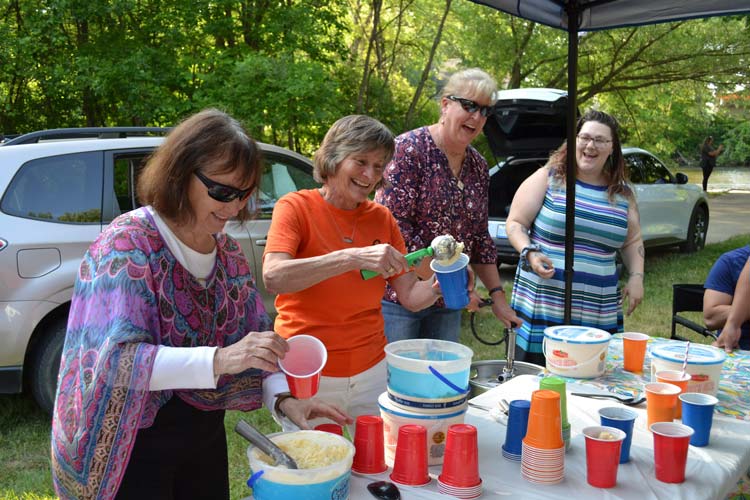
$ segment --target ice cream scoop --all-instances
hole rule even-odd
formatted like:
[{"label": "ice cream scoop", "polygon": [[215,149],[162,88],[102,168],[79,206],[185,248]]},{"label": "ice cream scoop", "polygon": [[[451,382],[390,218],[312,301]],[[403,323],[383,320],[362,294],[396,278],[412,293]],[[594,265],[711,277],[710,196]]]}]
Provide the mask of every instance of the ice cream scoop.
[{"label": "ice cream scoop", "polygon": [[[464,248],[464,244],[456,241],[453,236],[446,234],[437,237],[433,239],[430,246],[407,254],[404,256],[409,266],[411,267],[417,264],[423,257],[431,256],[442,265],[448,265],[454,262],[458,259]],[[379,275],[379,273],[369,270],[360,270],[363,279],[367,280]]]}]

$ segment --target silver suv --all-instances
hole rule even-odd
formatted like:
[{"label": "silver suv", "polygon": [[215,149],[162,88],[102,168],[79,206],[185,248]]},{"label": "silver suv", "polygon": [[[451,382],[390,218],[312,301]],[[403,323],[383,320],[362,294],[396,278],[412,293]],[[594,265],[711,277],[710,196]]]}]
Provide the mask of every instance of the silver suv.
[{"label": "silver suv", "polygon": [[[490,169],[489,206],[489,230],[497,248],[498,264],[516,264],[519,256],[508,240],[505,228],[505,221],[517,189],[526,178],[546,163],[550,153],[562,144],[566,136],[567,92],[555,89],[525,88],[498,91],[495,96],[497,101],[483,129],[495,158],[505,158]],[[709,211],[707,195],[698,184],[688,184],[688,177],[682,173],[673,174],[656,156],[640,148],[623,147],[622,151],[635,193],[640,216],[642,236],[646,248],[679,245],[680,250],[687,253],[701,250],[705,244],[709,221]]]},{"label": "silver suv", "polygon": [[[166,129],[125,127],[92,129],[60,129],[30,133],[0,144],[0,393],[17,393],[28,389],[42,408],[51,413],[68,312],[76,274],[83,254],[102,229],[120,214],[138,207],[134,186],[145,160],[162,141]],[[258,217],[243,226],[236,222],[229,222],[225,230],[240,242],[256,276],[261,276],[261,258],[274,204],[278,198],[289,192],[319,186],[312,178],[312,163],[306,157],[276,146],[260,144],[266,160],[258,199]],[[259,278],[257,283],[269,311],[274,312],[273,299]]]}]

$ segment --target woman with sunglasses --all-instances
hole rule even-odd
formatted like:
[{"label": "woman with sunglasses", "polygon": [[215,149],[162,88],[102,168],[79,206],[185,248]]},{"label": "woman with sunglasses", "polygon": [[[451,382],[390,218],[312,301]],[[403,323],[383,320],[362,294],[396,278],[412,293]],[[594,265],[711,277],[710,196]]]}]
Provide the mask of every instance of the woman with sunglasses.
[{"label": "woman with sunglasses", "polygon": [[[440,292],[434,276],[420,282],[406,263],[404,242],[393,217],[385,207],[370,201],[369,196],[383,181],[383,171],[393,153],[393,135],[381,122],[367,116],[351,115],[340,119],[330,128],[314,158],[314,178],[323,185],[320,189],[303,190],[285,195],[275,205],[264,254],[263,277],[267,289],[279,294],[275,303],[278,314],[275,324],[276,332],[287,338],[299,334],[313,335],[324,343],[328,352],[328,362],[323,369],[318,397],[345,409],[352,416],[379,414],[378,396],[386,390],[385,338],[380,303],[387,282],[408,308],[418,310],[433,304]],[[360,270],[376,271],[380,276],[364,281]]]},{"label": "woman with sunglasses", "polygon": [[[507,302],[496,264],[496,249],[488,230],[488,200],[489,178],[487,162],[470,144],[480,133],[492,109],[496,82],[484,71],[475,68],[460,71],[452,75],[442,90],[440,101],[440,117],[437,123],[407,132],[396,138],[396,152],[384,175],[386,182],[377,192],[375,200],[389,208],[397,221],[410,252],[429,246],[433,238],[448,233],[464,245],[472,267],[490,293],[493,313],[507,327],[520,321]],[[407,339],[430,338],[459,341],[461,311],[445,308],[442,299],[425,310],[414,312],[405,307],[395,290],[389,286],[382,301],[388,342]],[[429,271],[429,259],[424,259],[419,270],[423,277]],[[469,309],[475,309],[480,298],[472,291]]]},{"label": "woman with sunglasses", "polygon": [[[629,301],[627,314],[631,314],[643,299],[644,253],[638,211],[633,191],[627,182],[619,134],[619,126],[615,118],[601,111],[589,110],[578,122],[575,157],[576,161],[574,268],[571,310],[572,325],[592,327],[612,333],[623,332],[622,302],[625,297]],[[551,154],[547,164],[528,177],[517,190],[506,223],[509,241],[521,255],[514,283],[512,306],[523,320],[516,342],[516,359],[541,364],[545,363],[542,345],[545,327],[563,324],[565,278],[564,273],[567,152],[567,142]],[[620,290],[616,262],[618,250],[630,275],[624,289]]]},{"label": "woman with sunglasses", "polygon": [[90,247],[81,264],[70,310],[52,426],[52,470],[55,489],[60,498],[177,499],[229,499],[228,465],[224,417],[225,409],[252,411],[264,404],[286,415],[300,427],[309,428],[308,419],[324,416],[344,425],[352,420],[335,407],[313,399],[304,401],[286,397],[288,389],[284,375],[277,372],[277,361],[289,350],[285,339],[274,333],[239,244],[222,231],[228,219],[248,220],[247,202],[259,183],[262,169],[261,150],[234,118],[211,108],[186,119],[171,132],[147,164],[138,181],[138,197],[145,206],[116,218]]}]

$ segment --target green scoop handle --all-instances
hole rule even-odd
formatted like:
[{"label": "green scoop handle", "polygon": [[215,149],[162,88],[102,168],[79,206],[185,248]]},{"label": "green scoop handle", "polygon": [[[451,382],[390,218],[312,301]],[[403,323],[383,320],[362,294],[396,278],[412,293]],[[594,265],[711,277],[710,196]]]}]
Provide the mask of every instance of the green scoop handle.
[{"label": "green scoop handle", "polygon": [[[425,248],[409,253],[404,256],[410,268],[414,266],[422,259],[427,256],[432,256],[434,252],[431,246],[426,248]],[[371,270],[361,270],[360,273],[364,281],[375,277],[381,274]]]}]

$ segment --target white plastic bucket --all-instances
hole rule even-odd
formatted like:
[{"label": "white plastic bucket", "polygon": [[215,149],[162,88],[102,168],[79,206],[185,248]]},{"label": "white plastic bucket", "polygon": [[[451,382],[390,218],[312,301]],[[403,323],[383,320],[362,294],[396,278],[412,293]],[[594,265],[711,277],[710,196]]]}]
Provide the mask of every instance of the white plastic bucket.
[{"label": "white plastic bucket", "polygon": [[431,339],[398,340],[385,346],[387,368],[388,388],[403,398],[410,399],[412,396],[417,403],[421,399],[455,399],[465,396],[469,391],[469,376],[473,351],[464,345],[454,342]]},{"label": "white plastic bucket", "polygon": [[544,330],[543,351],[546,361],[546,367],[551,373],[572,378],[594,378],[602,375],[605,371],[607,352],[611,336],[608,332],[595,328],[579,326],[563,326],[551,326]]},{"label": "white plastic bucket", "polygon": [[283,447],[284,443],[296,442],[301,439],[319,446],[323,449],[345,448],[345,455],[341,460],[326,466],[311,468],[289,469],[268,464],[260,459],[260,451],[254,446],[248,446],[247,454],[252,474],[247,484],[253,488],[253,499],[258,500],[276,500],[284,498],[293,498],[297,500],[329,500],[333,498],[348,498],[351,469],[355,448],[351,442],[339,435],[320,431],[297,431],[272,434],[267,437]]},{"label": "white plastic bucket", "polygon": [[419,413],[430,414],[430,413],[437,414],[454,412],[465,405],[470,396],[469,394],[458,395],[454,397],[437,399],[433,398],[419,398],[412,396],[407,396],[394,392],[392,388],[388,387],[387,391],[388,397],[393,405],[402,409]]},{"label": "white plastic bucket", "polygon": [[384,424],[384,454],[387,465],[392,466],[394,461],[399,429],[402,425],[422,425],[427,429],[428,465],[442,465],[448,427],[454,424],[463,423],[467,407],[466,403],[461,407],[449,413],[435,414],[426,414],[405,410],[394,405],[385,391],[378,398],[381,416]]},{"label": "white plastic bucket", "polygon": [[[686,392],[698,392],[715,396],[718,390],[722,367],[727,355],[723,350],[711,346],[691,343],[689,349],[688,360],[686,371],[692,377],[688,384]],[[664,370],[674,370],[681,371],[684,362],[686,343],[681,341],[673,341],[654,347],[651,351],[651,380],[656,381],[656,372]]]}]

